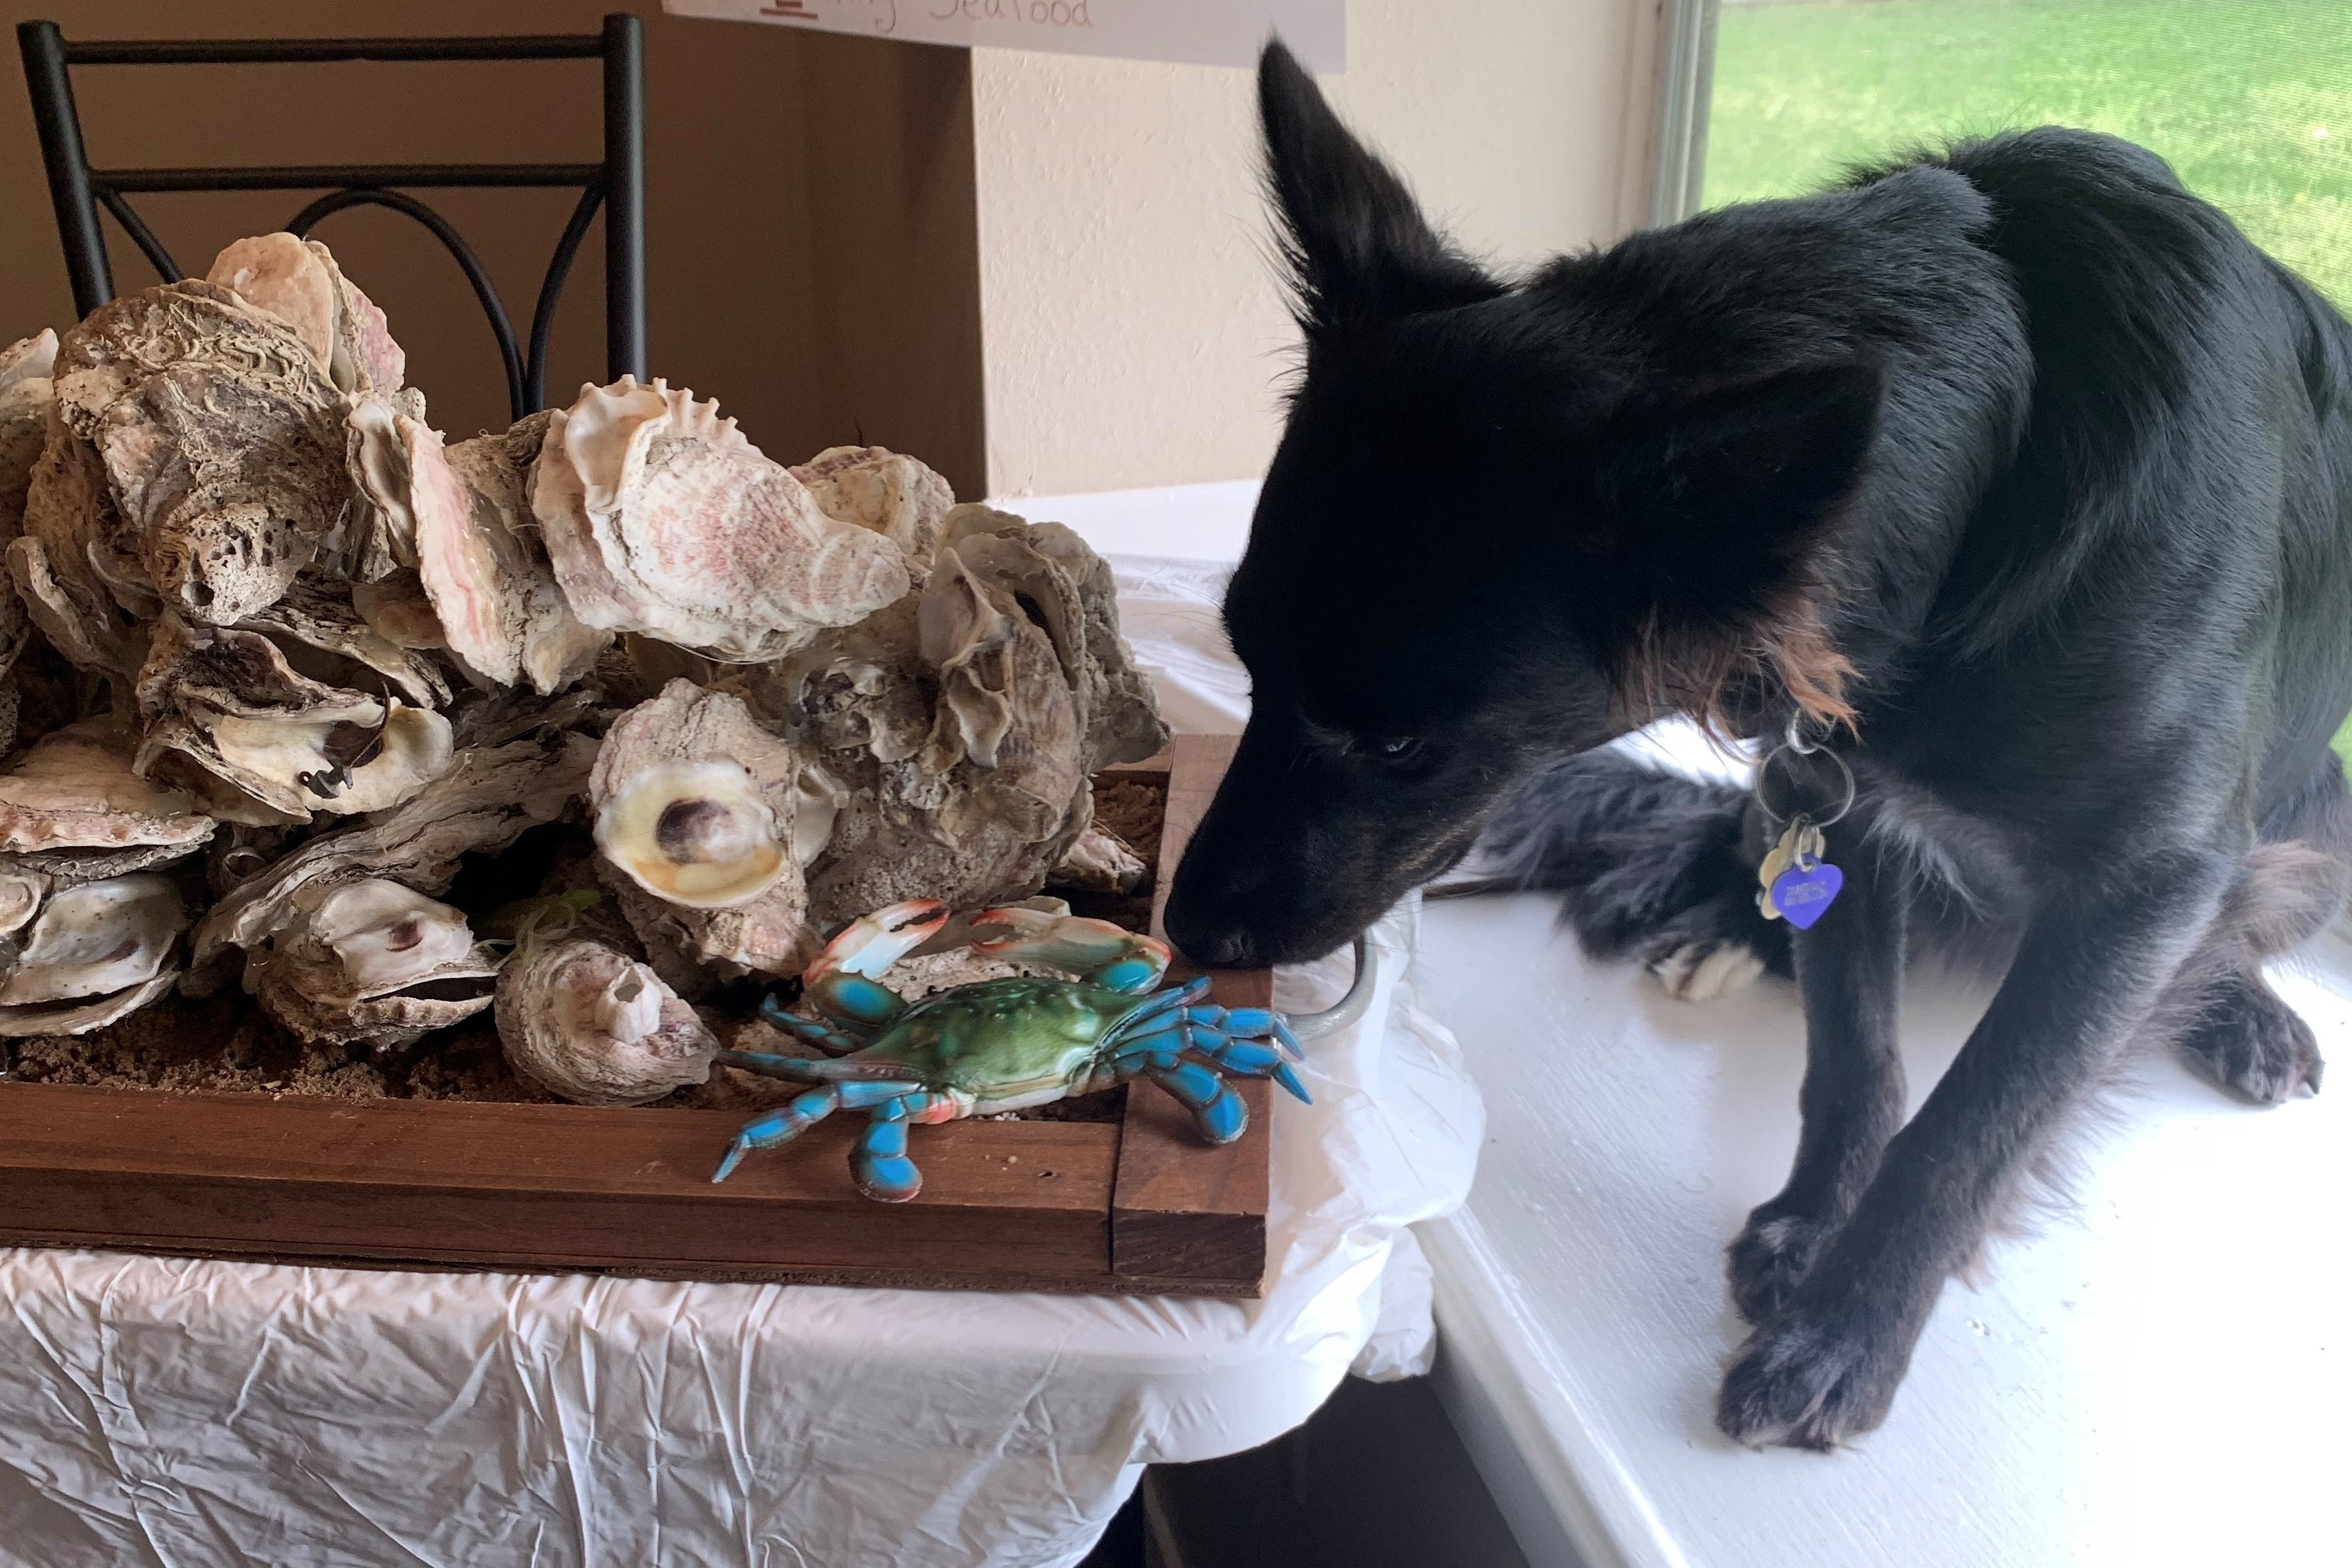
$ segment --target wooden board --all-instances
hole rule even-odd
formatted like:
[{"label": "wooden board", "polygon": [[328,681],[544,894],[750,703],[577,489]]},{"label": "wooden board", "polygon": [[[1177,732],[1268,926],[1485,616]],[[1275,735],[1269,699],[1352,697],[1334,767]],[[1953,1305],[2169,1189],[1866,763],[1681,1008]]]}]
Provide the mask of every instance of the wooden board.
[{"label": "wooden board", "polygon": [[[1252,1131],[1223,1149],[1203,1144],[1171,1099],[1146,1085],[1130,1091],[1125,1122],[966,1121],[914,1130],[925,1189],[908,1205],[877,1205],[855,1192],[845,1162],[857,1118],[818,1126],[788,1149],[749,1161],[721,1187],[708,1176],[743,1119],[740,1112],[142,1091],[0,1081],[0,1244],[82,1247],[366,1267],[616,1273],[639,1277],[1129,1293],[1255,1295],[1263,1275],[1267,1154],[1264,1095],[1254,1094]],[[1172,759],[1163,886],[1231,752],[1180,742]],[[1269,975],[1218,975],[1215,994],[1228,1005],[1264,1002]]]}]

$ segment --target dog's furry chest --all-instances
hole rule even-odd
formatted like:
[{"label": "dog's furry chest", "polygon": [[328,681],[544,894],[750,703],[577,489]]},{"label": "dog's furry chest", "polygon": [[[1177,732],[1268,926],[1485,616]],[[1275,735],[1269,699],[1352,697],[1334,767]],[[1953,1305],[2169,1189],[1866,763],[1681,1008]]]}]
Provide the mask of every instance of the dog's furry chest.
[{"label": "dog's furry chest", "polygon": [[[1852,864],[1854,856],[1870,856],[1876,877],[1904,890],[1922,938],[1947,957],[1995,963],[2032,909],[2031,850],[2013,829],[1957,807],[1932,788],[1893,770],[1856,758],[1857,794],[1852,810],[1828,830],[1829,860]],[[1743,839],[1744,858],[1759,864],[1781,828],[1751,802]]]}]

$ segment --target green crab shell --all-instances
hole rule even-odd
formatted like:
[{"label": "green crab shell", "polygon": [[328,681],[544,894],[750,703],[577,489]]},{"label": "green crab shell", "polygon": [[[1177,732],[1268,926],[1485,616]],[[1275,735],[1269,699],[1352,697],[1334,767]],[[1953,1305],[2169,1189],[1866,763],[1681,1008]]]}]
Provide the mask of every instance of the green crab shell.
[{"label": "green crab shell", "polygon": [[968,1095],[982,1114],[1045,1103],[1066,1096],[1102,1057],[1104,1042],[1118,1023],[1150,997],[1050,978],[1015,977],[965,985],[918,1003],[851,1059],[893,1063],[912,1070],[924,1087]]}]

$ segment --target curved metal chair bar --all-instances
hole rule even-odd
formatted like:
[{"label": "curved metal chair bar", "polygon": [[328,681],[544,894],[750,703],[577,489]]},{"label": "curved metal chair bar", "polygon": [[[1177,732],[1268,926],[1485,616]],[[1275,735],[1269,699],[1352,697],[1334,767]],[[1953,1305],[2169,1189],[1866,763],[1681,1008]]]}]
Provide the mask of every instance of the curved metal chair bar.
[{"label": "curved metal chair bar", "polygon": [[524,378],[526,402],[517,406],[516,419],[546,405],[545,381],[547,356],[556,310],[577,251],[604,196],[602,182],[586,186],[553,253],[541,285],[534,312]]},{"label": "curved metal chair bar", "polygon": [[1376,989],[1377,963],[1369,938],[1360,934],[1351,942],[1356,973],[1345,994],[1331,1007],[1313,1014],[1287,1014],[1284,1015],[1294,1036],[1305,1042],[1334,1033],[1357,1022],[1369,1008]]},{"label": "curved metal chair bar", "polygon": [[524,370],[509,317],[488,273],[472,248],[446,218],[426,205],[397,191],[358,187],[334,192],[310,204],[289,221],[287,231],[305,239],[322,218],[347,208],[367,205],[380,205],[412,217],[437,237],[461,268],[489,321],[499,349],[515,420],[520,420],[535,405],[527,403]]},{"label": "curved metal chair bar", "polygon": [[[593,218],[603,213],[606,252],[606,379],[645,375],[643,215],[643,23],[633,14],[615,12],[595,35],[457,37],[68,41],[55,21],[22,22],[16,29],[78,314],[86,315],[114,297],[100,211],[110,213],[166,282],[186,275],[124,195],[148,191],[328,190],[289,225],[304,237],[325,216],[352,205],[374,205],[406,214],[435,234],[465,272],[499,342],[513,418],[519,420],[542,405],[548,350],[561,294]],[[597,163],[329,165],[92,169],[68,74],[72,66],[562,59],[602,60],[604,155]],[[582,193],[542,279],[526,353],[478,256],[446,219],[404,189],[567,187]]]}]

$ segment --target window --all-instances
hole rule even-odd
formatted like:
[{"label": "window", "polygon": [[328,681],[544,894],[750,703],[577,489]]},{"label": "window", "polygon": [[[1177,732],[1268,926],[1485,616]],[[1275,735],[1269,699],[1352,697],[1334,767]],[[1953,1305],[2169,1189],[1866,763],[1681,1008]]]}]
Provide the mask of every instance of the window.
[{"label": "window", "polygon": [[[2226,211],[2255,243],[2304,275],[2342,308],[2352,309],[2352,7],[2344,0],[1682,0],[1678,21],[1698,56],[1712,21],[1712,82],[1699,164],[1686,180],[1701,206],[1795,194],[1824,184],[1849,163],[2002,129],[2053,122],[2109,132],[2145,145],[2167,159],[2191,189]],[[2352,758],[2352,722],[2336,747]]]}]

